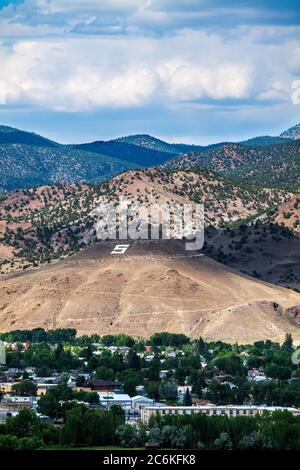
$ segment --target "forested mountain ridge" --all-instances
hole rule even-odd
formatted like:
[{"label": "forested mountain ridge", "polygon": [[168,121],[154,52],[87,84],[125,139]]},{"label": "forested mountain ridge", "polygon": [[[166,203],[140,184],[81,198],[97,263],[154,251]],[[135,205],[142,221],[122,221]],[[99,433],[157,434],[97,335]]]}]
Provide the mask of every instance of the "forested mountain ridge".
[{"label": "forested mountain ridge", "polygon": [[[275,144],[264,147],[252,147],[241,144],[226,144],[219,147],[209,149],[202,152],[196,152],[188,153],[162,164],[162,168],[172,171],[180,169],[203,168],[215,171],[223,175],[237,180],[246,178],[255,183],[266,185],[282,184],[295,185],[299,182],[300,172],[300,141],[288,141],[283,143]],[[290,165],[292,166],[289,172]]]}]

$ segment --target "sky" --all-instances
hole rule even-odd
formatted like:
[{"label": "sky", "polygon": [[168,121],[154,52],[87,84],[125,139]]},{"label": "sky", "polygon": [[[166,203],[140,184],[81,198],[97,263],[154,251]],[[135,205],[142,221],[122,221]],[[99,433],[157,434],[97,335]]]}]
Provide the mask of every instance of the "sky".
[{"label": "sky", "polygon": [[203,144],[248,138],[257,135],[275,135],[300,122],[300,105],[292,102],[292,83],[300,78],[300,0],[231,1],[213,0],[0,0],[0,123],[36,132],[64,143],[83,142],[108,139],[123,135],[142,133],[152,134],[168,141]]}]

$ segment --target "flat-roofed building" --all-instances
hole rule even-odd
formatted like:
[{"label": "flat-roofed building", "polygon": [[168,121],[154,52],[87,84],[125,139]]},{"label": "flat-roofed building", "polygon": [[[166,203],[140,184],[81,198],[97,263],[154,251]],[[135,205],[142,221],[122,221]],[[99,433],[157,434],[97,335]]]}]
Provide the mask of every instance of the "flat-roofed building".
[{"label": "flat-roofed building", "polygon": [[108,408],[113,404],[121,406],[123,409],[130,410],[131,408],[131,399],[129,395],[128,394],[111,392],[97,392],[99,396],[100,404],[105,407]]},{"label": "flat-roofed building", "polygon": [[152,406],[148,406],[141,408],[141,421],[147,425],[151,416],[160,416],[162,417],[170,415],[191,415],[197,413],[202,413],[208,416],[226,416],[230,417],[243,416],[253,417],[257,414],[261,414],[265,411],[271,413],[278,410],[286,410],[290,412],[294,415],[300,415],[300,410],[295,408],[275,406],[265,406],[243,405],[228,405],[224,406],[208,405],[202,405],[198,406],[162,406],[158,407]]}]

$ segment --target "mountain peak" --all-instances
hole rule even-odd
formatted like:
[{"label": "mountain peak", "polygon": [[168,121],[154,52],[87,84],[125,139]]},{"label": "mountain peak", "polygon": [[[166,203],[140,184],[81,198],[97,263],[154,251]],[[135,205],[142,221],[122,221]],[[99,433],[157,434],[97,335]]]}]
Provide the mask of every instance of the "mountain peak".
[{"label": "mountain peak", "polygon": [[281,134],[280,133],[280,137],[295,139],[299,139],[300,137],[300,123],[299,123],[285,131]]},{"label": "mountain peak", "polygon": [[0,144],[21,144],[37,146],[50,147],[55,147],[59,146],[59,144],[35,133],[21,130],[11,127],[3,125],[0,125]]},{"label": "mountain peak", "polygon": [[171,144],[147,134],[137,134],[123,137],[121,137],[115,140],[117,142],[121,142],[131,144],[153,150],[165,152],[174,154],[178,153]]}]

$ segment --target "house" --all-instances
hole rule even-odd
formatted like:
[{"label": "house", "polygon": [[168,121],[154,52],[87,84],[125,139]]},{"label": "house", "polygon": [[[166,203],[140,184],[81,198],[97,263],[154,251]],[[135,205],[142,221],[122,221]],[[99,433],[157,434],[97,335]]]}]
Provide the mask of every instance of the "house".
[{"label": "house", "polygon": [[177,354],[175,351],[169,351],[171,352],[166,352],[166,357],[171,358],[176,358]]},{"label": "house", "polygon": [[74,391],[77,392],[83,392],[90,393],[92,391],[91,387],[85,386],[76,386],[75,388],[74,386]]},{"label": "house", "polygon": [[46,394],[49,390],[50,389],[57,386],[57,384],[55,383],[37,383],[37,396],[42,396]]},{"label": "house", "polygon": [[161,370],[159,373],[159,377],[162,381],[163,380],[166,378],[169,371],[170,370]]},{"label": "house", "polygon": [[36,377],[36,381],[39,382],[52,384],[56,384],[61,383],[62,379],[62,375],[56,373],[51,376],[47,377]]},{"label": "house", "polygon": [[135,411],[140,411],[142,407],[147,406],[153,406],[154,404],[154,400],[145,396],[137,395],[131,398],[131,408]]},{"label": "house", "polygon": [[185,395],[187,391],[191,393],[193,387],[191,386],[193,385],[180,385],[177,387],[177,391],[179,396],[181,395]]},{"label": "house", "polygon": [[234,390],[232,389],[237,388],[237,386],[233,383],[229,381],[225,381],[224,380],[223,385],[227,385],[230,389],[230,390]]},{"label": "house", "polygon": [[31,375],[34,374],[35,374],[36,368],[37,367],[27,367],[25,368],[25,372],[26,372]]},{"label": "house", "polygon": [[118,353],[124,355],[126,355],[128,352],[130,348],[126,346],[108,346],[110,347],[105,347],[106,350],[108,350],[114,354],[114,353]]},{"label": "house", "polygon": [[264,372],[258,370],[254,368],[250,370],[249,369],[247,379],[250,381],[259,382],[268,381],[272,381],[272,379],[265,376]]},{"label": "house", "polygon": [[91,373],[80,373],[82,372],[78,373],[78,377],[82,377],[85,381],[87,381],[91,380]]},{"label": "house", "polygon": [[151,354],[144,357],[144,358],[146,362],[151,362],[154,358],[155,357],[154,354]]},{"label": "house", "polygon": [[99,379],[95,379],[97,380],[92,380],[90,383],[91,389],[92,391],[107,392],[114,391],[122,388],[122,383],[118,381]]},{"label": "house", "polygon": [[3,382],[5,383],[0,383],[0,393],[7,394],[11,394],[13,390],[12,388],[14,384],[13,382]]}]

